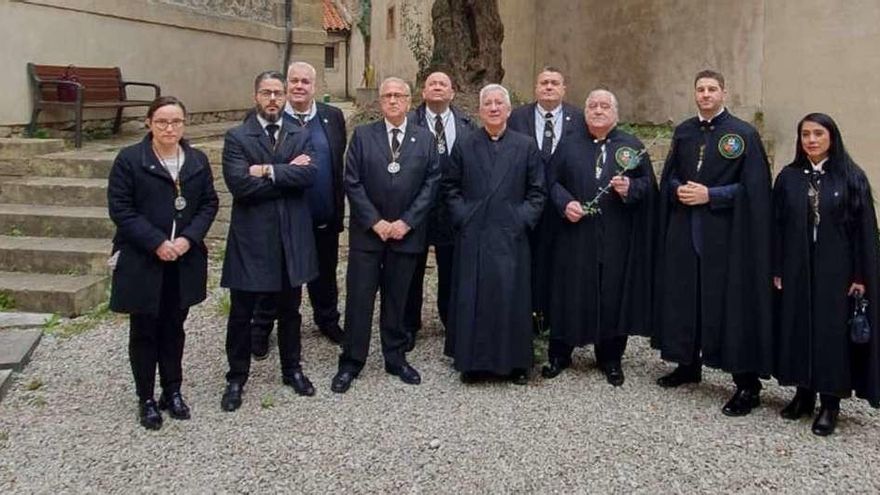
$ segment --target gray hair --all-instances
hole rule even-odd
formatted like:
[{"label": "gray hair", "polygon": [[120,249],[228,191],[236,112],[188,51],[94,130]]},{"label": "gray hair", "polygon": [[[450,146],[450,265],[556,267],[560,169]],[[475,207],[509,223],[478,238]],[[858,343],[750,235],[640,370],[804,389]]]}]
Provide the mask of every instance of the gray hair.
[{"label": "gray hair", "polygon": [[317,77],[317,73],[315,68],[310,64],[306,62],[302,61],[295,61],[288,66],[287,72],[288,78],[291,71],[295,68],[304,69],[308,71],[311,75],[313,82]]},{"label": "gray hair", "polygon": [[480,90],[479,95],[479,101],[481,106],[485,97],[488,93],[497,91],[502,93],[503,98],[506,105],[510,106],[511,104],[509,92],[505,87],[499,84],[492,83],[486,85]]},{"label": "gray hair", "polygon": [[407,82],[402,79],[398,77],[391,76],[384,79],[379,87],[380,96],[383,91],[384,87],[389,83],[397,83],[405,87],[408,95],[412,94],[410,86]]},{"label": "gray hair", "polygon": [[619,110],[618,102],[617,98],[615,94],[609,90],[604,88],[597,88],[590,92],[585,100],[585,107],[589,101],[592,97],[602,93],[609,95],[612,101],[612,104],[615,111]]}]

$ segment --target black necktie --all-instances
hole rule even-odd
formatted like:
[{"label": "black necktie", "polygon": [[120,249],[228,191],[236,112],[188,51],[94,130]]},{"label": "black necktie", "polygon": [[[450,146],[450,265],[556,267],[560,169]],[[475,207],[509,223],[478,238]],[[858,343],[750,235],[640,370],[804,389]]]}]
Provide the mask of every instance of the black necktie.
[{"label": "black necktie", "polygon": [[276,124],[272,123],[267,125],[265,129],[268,135],[270,142],[271,146],[274,148],[276,144],[276,133],[280,127]]},{"label": "black necktie", "polygon": [[554,135],[553,114],[549,112],[544,115],[545,121],[544,132],[541,151],[544,156],[549,158],[552,154],[553,148]]},{"label": "black necktie", "polygon": [[307,121],[308,114],[300,113],[296,113],[295,115],[300,125],[300,126],[304,127],[306,125]]},{"label": "black necktie", "polygon": [[445,127],[442,119],[440,115],[436,115],[435,118],[434,129],[437,140],[438,152],[442,154],[447,153],[448,149],[445,131]]},{"label": "black necktie", "polygon": [[398,136],[401,130],[397,128],[390,129],[392,133],[391,148],[393,154],[396,154],[401,144],[398,138]]}]

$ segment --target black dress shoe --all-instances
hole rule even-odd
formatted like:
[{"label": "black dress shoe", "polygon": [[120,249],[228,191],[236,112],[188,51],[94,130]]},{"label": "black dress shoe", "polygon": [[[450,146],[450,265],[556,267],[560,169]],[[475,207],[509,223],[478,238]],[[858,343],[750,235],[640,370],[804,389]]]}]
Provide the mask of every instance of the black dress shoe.
[{"label": "black dress shoe", "polygon": [[252,338],[251,345],[251,351],[254,360],[259,361],[265,360],[269,354],[269,335],[260,335]]},{"label": "black dress shoe", "polygon": [[528,372],[525,370],[518,370],[513,371],[510,376],[511,382],[517,385],[528,385]]},{"label": "black dress shoe", "polygon": [[839,409],[833,409],[825,407],[820,407],[820,410],[812,426],[812,431],[815,435],[822,436],[827,436],[832,434],[836,427],[839,413]]},{"label": "black dress shoe", "polygon": [[558,359],[551,359],[549,363],[541,368],[541,376],[547,379],[551,379],[557,377],[563,370],[567,369],[570,365],[570,361]]},{"label": "black dress shoe", "polygon": [[697,383],[701,382],[701,369],[679,365],[674,371],[657,379],[657,384],[664,388],[674,388],[689,383]]},{"label": "black dress shoe", "polygon": [[315,392],[314,386],[301,370],[296,370],[291,375],[283,377],[283,383],[292,387],[297,394],[301,396],[313,396]]},{"label": "black dress shoe", "polygon": [[386,372],[399,377],[404,383],[412,385],[417,385],[421,383],[420,373],[407,363],[405,362],[399,365],[391,365],[386,362],[385,368]]},{"label": "black dress shoe", "polygon": [[333,378],[331,384],[331,391],[335,393],[345,393],[350,387],[353,381],[356,377],[356,373],[349,371],[344,371],[340,370]]},{"label": "black dress shoe", "polygon": [[242,404],[242,393],[243,389],[242,385],[236,382],[228,382],[221,400],[221,409],[228,412],[236,411]]},{"label": "black dress shoe", "polygon": [[623,385],[625,378],[621,365],[618,363],[611,363],[603,366],[602,369],[605,375],[607,382],[613,386],[618,387]]},{"label": "black dress shoe", "polygon": [[338,345],[342,344],[344,336],[344,333],[341,327],[337,324],[332,324],[320,328],[319,332],[332,342]]},{"label": "black dress shoe", "polygon": [[190,410],[179,391],[168,394],[162,393],[158,402],[158,408],[161,410],[168,410],[171,417],[178,420],[187,420],[191,418]]},{"label": "black dress shoe", "polygon": [[465,384],[473,384],[478,382],[479,378],[477,372],[462,372],[460,376],[461,382]]},{"label": "black dress shoe", "polygon": [[780,414],[782,418],[790,420],[796,420],[804,416],[811,417],[815,409],[816,398],[814,394],[803,394],[798,392],[790,402],[781,410]]},{"label": "black dress shoe", "polygon": [[148,399],[139,403],[139,421],[142,426],[150,430],[157,430],[161,428],[163,421],[162,415],[161,414],[154,399]]},{"label": "black dress shoe", "polygon": [[722,413],[727,416],[734,417],[744,416],[749,414],[753,408],[758,407],[760,403],[760,396],[758,390],[744,389],[737,389],[733,396],[722,408]]}]

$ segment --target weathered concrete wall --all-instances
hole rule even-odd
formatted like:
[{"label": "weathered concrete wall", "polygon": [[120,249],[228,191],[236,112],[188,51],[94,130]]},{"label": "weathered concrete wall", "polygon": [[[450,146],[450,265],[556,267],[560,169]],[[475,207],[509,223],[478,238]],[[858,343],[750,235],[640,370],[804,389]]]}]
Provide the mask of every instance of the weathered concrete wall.
[{"label": "weathered concrete wall", "polygon": [[[408,44],[404,20],[404,16],[411,18],[414,25],[419,26],[430,38],[431,28],[431,8],[432,2],[421,0],[373,0],[371,14],[371,58],[376,74],[376,81],[378,85],[384,78],[391,76],[399,77],[414,85],[418,70],[418,65]],[[394,26],[388,24],[388,11],[394,8]]]},{"label": "weathered concrete wall", "polygon": [[796,136],[796,123],[807,113],[818,111],[831,115],[840,126],[844,141],[853,157],[867,172],[876,191],[880,184],[880,162],[877,158],[876,145],[880,129],[880,93],[880,58],[875,51],[880,45],[880,2],[873,0],[841,0],[832,2],[816,0],[766,1],[766,37],[764,76],[764,109],[767,134],[777,141],[777,163],[781,166],[793,159]]},{"label": "weathered concrete wall", "polygon": [[[30,119],[31,103],[25,68],[27,62],[89,66],[119,66],[126,80],[155,82],[161,86],[163,93],[180,96],[192,112],[210,112],[249,107],[252,103],[252,77],[262,70],[282,68],[284,54],[285,32],[283,27],[245,18],[239,19],[206,14],[187,7],[141,0],[95,0],[88,2],[69,0],[41,0],[0,1],[0,32],[4,33],[4,48],[0,53],[0,64],[6,68],[0,75],[0,125],[24,124]],[[323,47],[326,35],[322,28],[321,5],[319,0],[300,0],[295,3],[294,55],[312,62],[320,71],[323,67]],[[273,10],[272,19],[278,19],[277,1],[264,0]],[[144,108],[127,110],[127,115],[143,115]],[[100,113],[87,112],[86,118],[101,117]],[[41,121],[54,117],[50,114],[41,117]],[[67,113],[54,115],[68,119]]]},{"label": "weathered concrete wall", "polygon": [[537,34],[537,25],[536,18],[537,12],[535,0],[500,0],[499,5],[499,11],[504,27],[504,38],[502,44],[502,63],[505,73],[503,83],[513,94],[515,100],[528,101],[533,100],[535,71],[542,64],[536,60],[537,47],[535,41]]}]

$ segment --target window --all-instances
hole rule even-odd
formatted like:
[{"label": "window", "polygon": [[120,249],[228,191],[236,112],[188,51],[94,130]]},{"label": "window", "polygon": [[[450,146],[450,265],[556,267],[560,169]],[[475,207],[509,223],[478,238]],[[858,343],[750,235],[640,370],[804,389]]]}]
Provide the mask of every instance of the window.
[{"label": "window", "polygon": [[335,45],[326,45],[325,48],[324,69],[335,69],[335,64],[336,52]]},{"label": "window", "polygon": [[387,9],[386,28],[386,39],[394,39],[396,36],[396,9],[393,5]]}]

